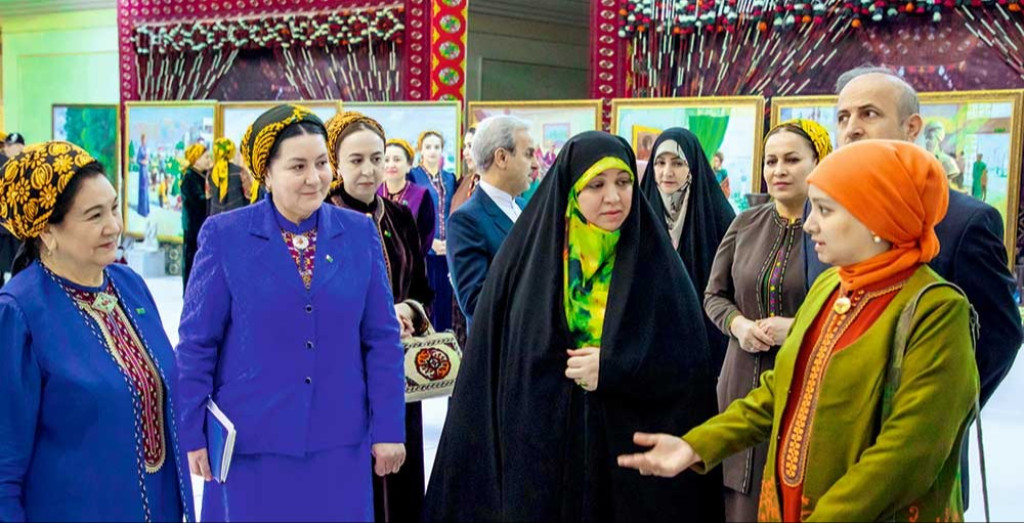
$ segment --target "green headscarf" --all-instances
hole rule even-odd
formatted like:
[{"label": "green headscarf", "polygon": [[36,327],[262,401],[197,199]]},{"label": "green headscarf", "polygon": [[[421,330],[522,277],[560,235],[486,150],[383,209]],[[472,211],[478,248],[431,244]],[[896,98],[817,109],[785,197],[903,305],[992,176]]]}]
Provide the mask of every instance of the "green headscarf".
[{"label": "green headscarf", "polygon": [[564,255],[564,306],[569,330],[576,348],[591,347],[600,347],[611,279],[615,263],[616,251],[621,231],[607,231],[587,221],[579,206],[578,195],[596,176],[609,169],[620,169],[630,173],[631,181],[635,175],[624,161],[615,157],[605,157],[589,168],[572,187],[566,211],[567,240]]}]

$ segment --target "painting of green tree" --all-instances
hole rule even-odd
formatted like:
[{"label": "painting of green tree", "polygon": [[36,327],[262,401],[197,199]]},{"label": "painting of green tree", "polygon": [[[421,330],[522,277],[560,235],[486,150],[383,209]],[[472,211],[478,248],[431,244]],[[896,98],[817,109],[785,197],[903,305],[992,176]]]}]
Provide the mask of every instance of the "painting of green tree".
[{"label": "painting of green tree", "polygon": [[114,105],[53,105],[53,138],[70,142],[83,148],[102,164],[112,185],[119,190],[120,186],[120,165],[118,159],[118,107]]}]

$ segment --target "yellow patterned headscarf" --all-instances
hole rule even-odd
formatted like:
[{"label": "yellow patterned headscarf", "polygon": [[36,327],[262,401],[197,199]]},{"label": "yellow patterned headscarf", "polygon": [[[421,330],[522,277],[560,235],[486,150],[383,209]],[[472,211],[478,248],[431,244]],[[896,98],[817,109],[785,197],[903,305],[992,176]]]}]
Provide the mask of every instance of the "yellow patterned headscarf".
[{"label": "yellow patterned headscarf", "polygon": [[230,169],[228,164],[235,154],[236,146],[230,138],[222,137],[215,140],[213,154],[214,165],[212,169],[210,178],[211,182],[219,191],[219,200],[223,202],[226,198],[228,186],[228,180]]},{"label": "yellow patterned headscarf", "polygon": [[331,192],[335,191],[341,184],[341,177],[339,173],[338,166],[337,150],[346,129],[355,124],[360,123],[369,127],[380,136],[382,140],[385,140],[385,133],[382,126],[375,120],[361,113],[353,111],[345,111],[337,114],[328,121],[327,125],[327,129],[329,157],[335,176],[331,186]]},{"label": "yellow patterned headscarf", "polygon": [[185,162],[182,167],[183,170],[193,167],[194,165],[208,149],[205,144],[197,142],[189,146],[185,151]]},{"label": "yellow patterned headscarf", "polygon": [[796,128],[803,132],[810,141],[817,154],[817,158],[819,162],[832,152],[833,148],[832,144],[832,140],[826,128],[820,124],[812,120],[806,119],[792,119],[778,124],[770,130],[767,136],[769,137],[781,128]]},{"label": "yellow patterned headscarf", "polygon": [[564,308],[574,348],[600,347],[608,298],[620,231],[608,231],[588,222],[579,206],[578,195],[596,176],[609,169],[619,169],[630,173],[631,178],[636,176],[623,160],[616,157],[606,157],[591,166],[576,182],[571,189],[566,212],[567,231],[564,257]]},{"label": "yellow patterned headscarf", "polygon": [[415,152],[412,147],[408,142],[403,139],[397,138],[393,138],[386,141],[386,147],[395,146],[402,148],[405,152],[408,160],[411,165],[415,156]]},{"label": "yellow patterned headscarf", "polygon": [[21,241],[39,237],[46,227],[57,200],[75,174],[85,167],[97,161],[84,150],[68,142],[52,141],[27,146],[19,155],[6,162],[0,182],[0,223],[14,236]]},{"label": "yellow patterned headscarf", "polygon": [[293,104],[282,104],[268,110],[256,119],[248,128],[242,140],[241,152],[246,165],[253,177],[253,184],[251,194],[252,203],[257,199],[259,191],[259,185],[265,183],[270,154],[278,137],[284,129],[293,124],[303,122],[308,122],[325,129],[322,120],[306,107]]}]

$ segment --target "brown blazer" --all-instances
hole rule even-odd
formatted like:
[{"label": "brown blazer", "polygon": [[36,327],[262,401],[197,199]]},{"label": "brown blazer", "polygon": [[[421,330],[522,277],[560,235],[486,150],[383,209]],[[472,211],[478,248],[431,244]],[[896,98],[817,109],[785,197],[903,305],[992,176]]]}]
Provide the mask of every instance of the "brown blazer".
[{"label": "brown blazer", "polygon": [[[803,234],[800,223],[789,224],[776,212],[774,203],[770,202],[746,211],[738,216],[729,228],[718,249],[704,299],[705,312],[713,323],[731,338],[718,382],[719,410],[724,411],[732,401],[744,397],[757,386],[760,374],[773,368],[778,346],[760,354],[752,354],[743,350],[729,328],[732,319],[739,315],[755,321],[767,317],[768,296],[764,284],[779,249],[788,242],[788,254],[782,282],[781,317],[793,317],[806,296]],[[727,487],[748,495],[752,486],[759,487],[767,454],[767,445],[760,445],[723,461],[724,482]]]}]

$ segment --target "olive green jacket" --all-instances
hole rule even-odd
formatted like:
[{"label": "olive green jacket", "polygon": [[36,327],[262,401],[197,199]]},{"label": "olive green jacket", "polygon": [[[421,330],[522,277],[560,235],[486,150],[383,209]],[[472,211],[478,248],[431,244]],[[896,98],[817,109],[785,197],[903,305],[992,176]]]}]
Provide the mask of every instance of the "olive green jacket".
[{"label": "olive green jacket", "polygon": [[[879,426],[880,408],[890,353],[900,313],[923,287],[942,278],[924,265],[911,276],[881,316],[854,343],[831,356],[807,425],[808,438],[804,448],[802,517],[803,521],[872,521],[876,520],[945,521],[963,520],[959,472],[961,444],[979,391],[979,379],[972,346],[969,304],[963,296],[947,286],[927,291],[918,304],[905,353],[900,386],[893,398],[891,416]],[[816,281],[798,312],[788,338],[778,354],[775,369],[762,375],[759,387],[720,414],[683,436],[704,461],[693,468],[702,473],[718,465],[724,458],[763,441],[770,441],[759,506],[759,521],[782,521],[781,496],[776,470],[777,454],[781,442],[780,427],[791,387],[796,362],[805,334],[840,282],[834,267]]]}]

